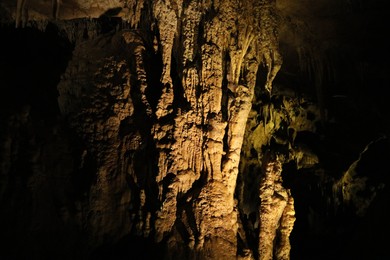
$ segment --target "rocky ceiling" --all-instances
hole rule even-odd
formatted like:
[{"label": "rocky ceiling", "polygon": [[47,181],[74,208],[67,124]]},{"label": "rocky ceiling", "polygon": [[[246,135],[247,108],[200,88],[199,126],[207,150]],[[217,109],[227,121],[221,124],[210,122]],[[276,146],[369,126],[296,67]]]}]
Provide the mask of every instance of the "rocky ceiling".
[{"label": "rocky ceiling", "polygon": [[386,216],[389,202],[390,111],[388,107],[390,75],[387,18],[390,12],[385,0],[265,0],[253,1],[215,0],[191,1],[169,0],[84,0],[1,0],[0,5],[0,85],[4,90],[0,96],[0,221],[0,240],[8,241],[0,246],[0,258],[63,259],[259,259],[387,259],[386,237],[390,229]]},{"label": "rocky ceiling", "polygon": [[[284,0],[275,0],[279,26],[279,39],[285,61],[294,60],[289,64],[285,64],[285,70],[293,70],[297,58],[302,60],[299,69],[305,71],[319,69],[320,64],[323,70],[327,69],[329,71],[317,71],[316,73],[326,74],[327,78],[331,74],[343,73],[338,69],[332,68],[333,63],[338,63],[341,59],[354,59],[355,65],[364,67],[368,63],[374,63],[379,66],[378,70],[383,69],[384,61],[388,55],[387,47],[390,41],[383,34],[386,30],[386,18],[388,10],[386,1],[382,0],[367,1],[363,0],[321,0],[317,1],[301,0],[290,1]],[[136,4],[129,0],[93,1],[27,0],[3,0],[1,4],[2,21],[8,21],[17,19],[17,4],[28,6],[28,21],[43,21],[52,20],[56,15],[58,20],[68,20],[84,18],[98,18],[104,16],[111,16],[120,17],[124,20],[133,24],[140,18],[135,14],[146,5],[147,1],[140,1]],[[23,20],[22,9],[20,6],[20,15]],[[387,71],[377,71],[384,75]],[[298,51],[302,57],[296,57]],[[309,63],[312,58],[312,64],[301,64]]]}]

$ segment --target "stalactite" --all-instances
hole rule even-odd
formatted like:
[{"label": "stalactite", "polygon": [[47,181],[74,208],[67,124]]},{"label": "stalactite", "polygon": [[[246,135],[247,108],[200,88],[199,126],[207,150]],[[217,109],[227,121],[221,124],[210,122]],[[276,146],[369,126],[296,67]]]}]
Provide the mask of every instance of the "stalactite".
[{"label": "stalactite", "polygon": [[141,95],[141,100],[145,107],[145,111],[148,116],[151,116],[153,111],[149,102],[146,96],[147,82],[147,75],[144,62],[145,51],[145,47],[142,40],[137,36],[135,38],[134,33],[128,32],[123,33],[123,38],[126,44],[126,45],[130,45],[135,46],[133,51],[135,60],[136,72],[139,87]]},{"label": "stalactite", "polygon": [[15,23],[16,28],[23,27],[25,27],[28,21],[28,0],[17,0],[16,15],[16,25]]},{"label": "stalactite", "polygon": [[160,81],[163,87],[161,96],[158,103],[156,114],[158,119],[165,116],[172,112],[172,105],[174,97],[173,83],[171,77],[171,64],[174,41],[177,31],[177,25],[180,13],[178,9],[178,3],[174,3],[172,0],[172,5],[167,5],[163,0],[158,0],[153,3],[153,10],[159,32],[159,38],[161,49],[162,55],[163,69]]},{"label": "stalactite", "polygon": [[59,18],[60,8],[60,7],[62,0],[52,0],[52,16],[54,20],[57,20]]},{"label": "stalactite", "polygon": [[268,68],[267,77],[265,85],[265,89],[270,93],[272,92],[272,83],[277,74],[281,67],[282,63],[282,57],[279,51],[279,47],[277,31],[275,28],[277,28],[277,24],[276,13],[274,9],[274,5],[267,1],[259,1],[259,8],[260,26],[259,49],[262,56],[262,60],[263,64]]}]

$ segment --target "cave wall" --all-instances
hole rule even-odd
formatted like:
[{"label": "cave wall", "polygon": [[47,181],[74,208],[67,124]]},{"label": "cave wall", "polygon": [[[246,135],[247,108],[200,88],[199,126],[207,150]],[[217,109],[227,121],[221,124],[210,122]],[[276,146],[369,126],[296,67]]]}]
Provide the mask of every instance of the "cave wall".
[{"label": "cave wall", "polygon": [[[282,1],[134,1],[102,3],[63,3],[54,18],[51,3],[31,1],[28,16],[7,1],[0,5],[3,16],[1,31],[6,46],[2,49],[1,84],[5,86],[1,101],[1,213],[2,238],[5,242],[3,257],[58,258],[70,259],[132,257],[138,259],[288,259],[346,259],[369,255],[374,249],[378,256],[388,256],[381,243],[388,225],[376,227],[380,232],[371,231],[369,222],[382,220],[388,192],[386,162],[389,155],[388,124],[382,95],[377,99],[370,90],[364,103],[361,99],[366,84],[375,84],[375,92],[386,84],[386,68],[382,61],[360,56],[329,40],[335,33],[341,15],[351,14],[351,24],[358,12],[368,13],[372,5],[317,5],[306,11],[302,3],[293,4]],[[314,15],[321,10],[327,15],[321,36],[311,35],[316,23],[305,23],[303,14]],[[360,51],[370,47],[363,43],[353,46]],[[376,19],[370,18],[367,26],[380,25]],[[367,29],[367,34],[373,38],[377,34]],[[362,245],[361,250],[355,250],[353,245]],[[83,18],[86,11],[90,18]]]}]

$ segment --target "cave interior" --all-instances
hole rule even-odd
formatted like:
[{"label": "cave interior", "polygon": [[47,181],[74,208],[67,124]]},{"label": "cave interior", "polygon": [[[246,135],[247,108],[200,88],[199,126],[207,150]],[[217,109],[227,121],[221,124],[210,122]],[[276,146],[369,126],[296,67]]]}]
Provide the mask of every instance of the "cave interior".
[{"label": "cave interior", "polygon": [[[105,154],[116,150],[117,143],[104,140],[89,132],[87,123],[79,127],[82,118],[105,121],[114,110],[115,95],[111,93],[112,101],[97,97],[85,87],[87,97],[83,100],[76,90],[72,101],[71,93],[59,106],[59,84],[75,74],[75,80],[83,81],[83,70],[95,67],[94,60],[101,59],[105,51],[115,53],[115,43],[103,43],[106,36],[135,28],[128,15],[132,1],[114,1],[114,8],[103,1],[90,1],[90,9],[76,1],[63,1],[55,20],[50,17],[50,1],[31,1],[30,16],[25,25],[15,28],[16,1],[4,0],[0,3],[0,87],[0,212],[0,259],[162,259],[160,255],[168,255],[163,245],[171,242],[166,238],[159,242],[147,235],[145,227],[139,228],[141,215],[144,221],[152,211],[152,222],[157,219],[159,187],[152,181],[158,152],[150,133],[157,118],[149,115],[141,96],[146,95],[152,110],[156,112],[162,92],[161,76],[164,68],[161,46],[156,47],[155,39],[160,37],[150,27],[147,11],[142,12],[138,28],[141,36],[146,44],[144,55],[148,85],[157,87],[147,89],[146,94],[140,90],[131,90],[133,106],[118,127],[118,135],[128,161],[124,163],[134,177],[106,177],[111,186],[107,192],[122,194],[125,188],[129,190],[128,201],[119,197],[104,201],[105,188],[90,188],[98,185],[97,170],[104,166]],[[282,174],[284,188],[289,189],[294,200],[296,220],[290,236],[291,259],[390,259],[387,242],[390,226],[387,216],[390,204],[390,167],[390,111],[388,107],[390,81],[389,50],[390,43],[386,35],[389,10],[385,1],[375,0],[316,1],[292,0],[272,0],[278,10],[279,50],[284,62],[273,81],[272,95],[265,88],[267,67],[259,65],[251,110],[249,114],[243,141],[235,198],[246,238],[238,237],[238,249],[248,247],[257,253],[258,231],[259,183],[260,183],[258,157],[267,150],[276,151],[284,160]],[[172,54],[171,73],[174,95],[173,113],[181,113],[192,106],[184,98],[182,65],[175,58]],[[127,230],[114,229],[115,224],[108,224],[107,235],[89,231],[88,210],[92,207],[100,209],[103,216],[96,221],[122,221]],[[190,196],[206,182],[201,176],[184,196],[177,198],[177,208],[186,213]],[[89,112],[72,117],[75,109],[87,107],[91,100],[103,108],[101,113]],[[126,204],[129,220],[120,219],[120,210],[104,210],[105,203]],[[161,185],[163,196],[168,196],[175,175],[168,174]],[[175,222],[177,233],[185,232],[184,216]],[[87,59],[75,65],[76,50],[80,58],[85,51]],[[157,119],[165,123],[175,121],[168,116]],[[171,144],[169,139],[158,140],[159,145]],[[145,10],[154,1],[143,0]],[[193,255],[179,251],[190,259]],[[230,89],[225,86],[226,95],[230,95]],[[91,74],[86,74],[86,85]],[[138,137],[142,142],[133,144]],[[114,74],[111,79],[120,81]],[[129,77],[132,82],[139,80]]]}]

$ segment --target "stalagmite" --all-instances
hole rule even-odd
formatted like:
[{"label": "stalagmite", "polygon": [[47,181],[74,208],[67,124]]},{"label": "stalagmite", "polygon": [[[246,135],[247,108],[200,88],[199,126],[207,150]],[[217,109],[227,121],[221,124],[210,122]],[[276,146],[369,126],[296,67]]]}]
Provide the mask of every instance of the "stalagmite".
[{"label": "stalagmite", "polygon": [[288,195],[288,199],[287,204],[283,212],[282,217],[280,221],[280,225],[277,232],[278,238],[278,243],[275,250],[275,258],[278,260],[289,260],[290,258],[291,245],[290,240],[290,236],[293,229],[296,218],[295,217],[294,200],[291,194],[290,190],[287,190]]},{"label": "stalagmite", "polygon": [[[295,220],[293,200],[289,191],[282,186],[282,179],[281,175],[282,169],[282,164],[278,156],[271,153],[272,154],[266,154],[263,160],[263,165],[264,169],[260,185],[259,195],[261,200],[259,209],[260,223],[259,246],[259,260],[269,260],[276,259],[285,260],[289,259],[289,248],[290,250],[289,237]],[[278,233],[281,243],[275,243]]]}]

